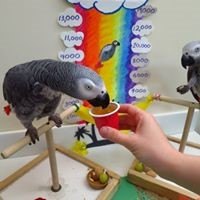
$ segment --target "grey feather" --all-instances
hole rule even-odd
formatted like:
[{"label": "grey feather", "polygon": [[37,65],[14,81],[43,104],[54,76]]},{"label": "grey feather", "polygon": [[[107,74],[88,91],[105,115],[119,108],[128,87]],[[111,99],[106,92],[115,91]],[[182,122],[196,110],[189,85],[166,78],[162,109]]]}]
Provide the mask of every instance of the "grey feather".
[{"label": "grey feather", "polygon": [[102,78],[95,72],[87,67],[77,64],[46,59],[47,60],[37,60],[17,65],[12,68],[6,73],[3,84],[3,93],[4,97],[12,107],[16,115],[24,126],[34,132],[36,132],[31,122],[36,118],[53,115],[59,103],[62,93],[78,99],[91,101],[95,106],[107,106],[109,102],[109,98]]},{"label": "grey feather", "polygon": [[179,86],[177,89],[177,92],[181,93],[179,94],[184,94],[190,90],[191,90],[192,94],[197,101],[200,102],[200,41],[193,41],[188,43],[183,47],[183,51],[181,60],[182,66],[186,69],[188,66],[187,80],[187,84]]}]

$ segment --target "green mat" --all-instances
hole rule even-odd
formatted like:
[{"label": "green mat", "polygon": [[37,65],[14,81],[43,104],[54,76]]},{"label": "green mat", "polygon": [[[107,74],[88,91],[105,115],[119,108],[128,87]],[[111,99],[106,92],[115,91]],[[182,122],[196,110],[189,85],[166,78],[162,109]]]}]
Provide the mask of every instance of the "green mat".
[{"label": "green mat", "polygon": [[123,177],[120,179],[120,183],[117,191],[114,195],[112,199],[113,200],[168,200],[168,198],[164,197],[162,197],[154,193],[147,191],[135,186],[135,185],[127,181],[127,177]]},{"label": "green mat", "polygon": [[134,200],[138,199],[137,196],[138,198],[137,192],[137,188],[132,184],[127,181],[126,177],[122,177],[120,180],[120,182],[119,187],[117,191],[114,195],[112,199],[113,200]]}]

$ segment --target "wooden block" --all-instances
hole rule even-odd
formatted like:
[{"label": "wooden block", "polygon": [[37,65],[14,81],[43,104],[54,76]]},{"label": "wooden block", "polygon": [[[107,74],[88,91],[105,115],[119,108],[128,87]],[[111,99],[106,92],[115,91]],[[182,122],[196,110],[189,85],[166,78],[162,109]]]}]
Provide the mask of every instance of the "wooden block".
[{"label": "wooden block", "polygon": [[118,179],[112,178],[106,187],[99,195],[96,200],[108,200],[112,199],[113,196],[116,191],[117,191],[120,180]]},{"label": "wooden block", "polygon": [[140,187],[155,193],[168,198],[172,200],[176,200],[180,198],[178,197],[186,197],[192,200],[196,200],[198,197],[198,195],[192,192],[191,192],[165,182],[157,179],[136,171],[132,169],[131,168],[128,172],[128,176],[127,177],[130,182]]}]

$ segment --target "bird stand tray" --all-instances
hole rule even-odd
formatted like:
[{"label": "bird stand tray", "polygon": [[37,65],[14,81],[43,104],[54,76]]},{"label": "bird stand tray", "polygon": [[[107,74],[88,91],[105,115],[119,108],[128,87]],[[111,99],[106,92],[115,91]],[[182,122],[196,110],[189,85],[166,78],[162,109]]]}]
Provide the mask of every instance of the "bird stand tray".
[{"label": "bird stand tray", "polygon": [[[6,196],[10,196],[12,192],[16,191],[19,196],[19,190],[20,181],[22,182],[20,187],[22,192],[23,184],[26,192],[22,193],[19,198],[20,199],[25,195],[30,199],[38,198],[42,196],[46,199],[55,199],[57,198],[62,199],[66,199],[66,196],[73,195],[77,198],[83,197],[83,199],[89,199],[93,200],[96,195],[96,200],[104,200],[111,199],[118,187],[120,176],[114,172],[107,169],[106,170],[110,178],[107,186],[103,189],[99,190],[95,190],[91,188],[88,184],[86,180],[87,173],[89,168],[93,169],[98,168],[104,169],[106,168],[94,162],[89,159],[79,155],[67,149],[60,145],[55,145],[56,152],[58,161],[59,161],[59,168],[60,183],[63,188],[58,192],[52,192],[50,188],[51,182],[50,173],[49,178],[45,176],[47,170],[45,166],[49,164],[45,162],[49,152],[45,151],[38,156],[10,175],[0,182],[0,189],[2,197]],[[62,166],[60,163],[65,162],[68,164]],[[79,166],[76,161],[77,161],[84,165]],[[20,176],[24,179],[19,180]],[[38,181],[37,177],[42,179]],[[46,186],[44,180],[48,179],[46,182]],[[18,199],[15,193],[15,199]],[[27,195],[32,195],[32,198],[31,198]],[[35,181],[38,185],[34,185]],[[40,167],[36,165],[41,164]],[[33,170],[34,167],[38,167],[37,168]],[[77,172],[74,171],[78,168]],[[74,162],[74,168],[72,166]],[[74,172],[70,172],[71,169]],[[24,184],[24,181],[28,183]],[[69,170],[69,166],[71,166]],[[15,184],[16,182],[16,188]]]},{"label": "bird stand tray", "polygon": [[161,180],[155,177],[155,178],[145,174],[146,173],[136,171],[135,169],[136,163],[139,161],[135,160],[134,161],[128,172],[127,178],[129,182],[130,182],[137,186],[142,188],[148,191],[153,192],[159,195],[167,198],[171,200],[198,200],[196,199],[200,196],[196,194],[173,184],[171,184],[163,180]]}]

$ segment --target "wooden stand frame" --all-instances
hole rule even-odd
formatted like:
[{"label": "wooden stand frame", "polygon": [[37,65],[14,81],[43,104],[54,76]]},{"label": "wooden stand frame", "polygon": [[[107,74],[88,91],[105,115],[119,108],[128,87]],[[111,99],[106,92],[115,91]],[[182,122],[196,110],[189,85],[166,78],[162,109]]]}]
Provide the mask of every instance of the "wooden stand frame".
[{"label": "wooden stand frame", "polygon": [[[52,131],[51,128],[56,125],[52,120],[38,128],[38,133],[40,137],[44,133],[46,134],[47,146],[47,150],[42,153],[37,157],[0,182],[0,191],[2,190],[11,184],[16,180],[22,176],[39,163],[46,158],[49,157],[50,165],[52,176],[52,190],[56,192],[60,190],[61,187],[59,183],[58,176],[57,164],[56,160],[55,151],[59,151],[69,157],[82,163],[91,168],[99,167],[105,169],[104,167],[63,147],[58,145],[54,144]],[[193,200],[197,199],[198,195],[186,191],[175,187],[156,179],[140,173],[134,170],[134,163],[128,171],[128,180],[133,183],[141,187],[154,192],[161,195],[168,197],[173,200],[178,199],[180,195],[187,198],[187,197]],[[200,104],[172,98],[159,95],[154,95],[152,99],[156,100],[188,107],[188,111],[184,127],[182,138],[180,139],[170,136],[168,136],[168,139],[174,142],[180,143],[179,151],[183,152],[186,145],[188,145],[196,148],[200,148],[199,144],[191,142],[187,142],[187,140],[192,120],[195,109],[200,109]],[[108,169],[106,169],[108,173],[111,178],[108,184],[104,190],[100,194],[97,198],[97,200],[107,200],[111,198],[117,189],[120,181],[120,176],[114,172],[113,172]],[[29,143],[30,143],[30,136],[26,136],[4,150],[1,154],[2,158],[7,158],[15,153],[21,149]],[[60,115],[62,119],[67,116],[76,111],[78,106],[74,105],[66,110]]]},{"label": "wooden stand frame", "polygon": [[[107,173],[109,174],[110,178],[108,185],[103,189],[97,198],[97,200],[107,200],[111,199],[113,195],[117,189],[119,184],[120,178],[120,176],[114,172],[108,169],[107,169],[103,166],[96,163],[85,157],[81,156],[66,148],[60,145],[54,145],[55,151],[57,151],[91,168],[95,168],[106,169]],[[48,157],[48,151],[46,150],[37,157],[10,175],[2,181],[0,183],[0,191],[1,191],[10,185],[26,173],[30,170],[32,169]]]},{"label": "wooden stand frame", "polygon": [[[47,146],[47,150],[42,153],[37,157],[10,175],[2,181],[0,181],[0,191],[4,189],[10,185],[26,173],[31,169],[48,157],[49,159],[50,166],[52,177],[52,186],[51,188],[53,192],[58,192],[62,187],[59,183],[57,164],[56,157],[56,151],[57,151],[75,160],[80,162],[85,165],[93,169],[98,168],[104,170],[105,168],[110,177],[108,185],[104,189],[97,198],[97,200],[109,200],[116,191],[119,184],[120,176],[114,172],[96,163],[65,148],[59,145],[55,145],[53,137],[52,128],[55,124],[52,120],[38,128],[38,135],[41,136],[44,132],[46,136]],[[21,139],[1,152],[1,156],[4,158],[7,158],[15,153],[30,143],[30,136],[26,136]],[[67,116],[76,111],[78,106],[74,105],[66,110],[60,115],[62,119]]]},{"label": "wooden stand frame", "polygon": [[153,97],[154,100],[156,100],[165,102],[178,105],[187,107],[188,109],[187,115],[183,131],[181,140],[180,141],[177,139],[173,137],[168,137],[170,141],[171,139],[175,142],[180,143],[179,150],[180,152],[184,152],[185,147],[188,143],[189,144],[195,148],[199,148],[200,146],[199,144],[195,143],[187,142],[188,136],[190,129],[190,128],[192,121],[195,108],[196,109],[200,109],[200,104],[195,102],[185,101],[186,100],[174,99],[169,97],[158,95],[160,94],[155,94]]}]

